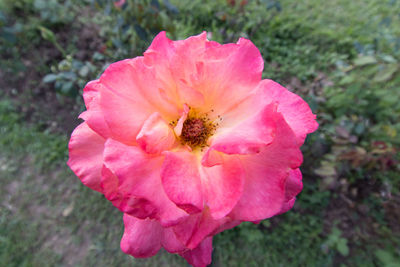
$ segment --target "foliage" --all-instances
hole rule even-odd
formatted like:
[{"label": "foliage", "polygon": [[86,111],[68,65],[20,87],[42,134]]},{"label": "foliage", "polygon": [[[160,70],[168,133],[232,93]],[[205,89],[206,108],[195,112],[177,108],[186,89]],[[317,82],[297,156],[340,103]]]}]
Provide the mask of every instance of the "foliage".
[{"label": "foliage", "polygon": [[150,0],[128,1],[121,7],[117,7],[113,5],[113,1],[107,0],[92,0],[92,4],[98,8],[99,12],[95,20],[103,26],[100,35],[107,38],[106,46],[112,51],[112,58],[119,59],[130,57],[141,54],[149,45],[153,37],[163,29],[174,34],[175,28],[172,22],[177,11],[176,7],[167,1]]},{"label": "foliage", "polygon": [[60,62],[57,67],[52,67],[53,73],[46,75],[43,79],[44,83],[54,83],[54,87],[57,92],[62,95],[71,96],[76,96],[80,90],[80,88],[83,88],[90,78],[88,77],[94,77],[96,72],[99,70],[89,61],[82,62],[78,60],[74,59],[69,55],[63,60]]}]

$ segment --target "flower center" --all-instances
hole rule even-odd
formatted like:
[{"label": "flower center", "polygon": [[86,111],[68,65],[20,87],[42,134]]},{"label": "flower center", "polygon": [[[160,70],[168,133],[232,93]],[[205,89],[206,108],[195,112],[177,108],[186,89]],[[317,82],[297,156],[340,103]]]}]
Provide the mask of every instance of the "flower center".
[{"label": "flower center", "polygon": [[[198,150],[203,151],[204,147],[208,146],[207,142],[209,138],[213,135],[219,124],[218,122],[222,121],[222,119],[218,114],[218,120],[217,117],[214,121],[209,118],[209,113],[200,113],[190,107],[186,107],[188,108],[187,113],[180,129],[178,125],[183,116],[179,119],[170,122],[169,125],[174,128],[177,137],[182,145],[188,146],[193,150]],[[211,112],[215,112],[212,109]],[[178,130],[176,132],[177,126]]]},{"label": "flower center", "polygon": [[190,118],[185,121],[183,125],[181,137],[184,142],[190,144],[194,145],[198,145],[204,143],[208,137],[208,131],[203,120],[198,118]]},{"label": "flower center", "polygon": [[187,118],[184,123],[182,130],[181,139],[183,143],[189,145],[193,150],[197,147],[201,147],[202,148],[206,146],[206,142],[208,138],[211,134],[209,127],[207,127],[205,122],[203,119],[197,118]]}]

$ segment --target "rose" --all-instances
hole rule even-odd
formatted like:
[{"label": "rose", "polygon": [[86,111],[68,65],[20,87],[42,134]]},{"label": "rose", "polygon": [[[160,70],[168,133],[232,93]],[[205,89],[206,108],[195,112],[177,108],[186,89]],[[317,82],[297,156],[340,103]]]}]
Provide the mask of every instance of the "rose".
[{"label": "rose", "polygon": [[157,35],[143,57],[138,57],[117,62],[108,67],[99,79],[88,83],[84,90],[84,98],[87,109],[80,117],[85,121],[73,131],[69,145],[70,156],[68,164],[85,185],[104,194],[124,215],[125,231],[120,245],[123,251],[136,257],[148,257],[153,255],[162,247],[172,253],[179,253],[195,266],[205,266],[211,262],[212,236],[219,232],[233,227],[244,221],[256,222],[287,211],[293,206],[296,196],[302,189],[302,177],[299,168],[302,161],[301,147],[307,134],[318,128],[315,118],[306,102],[280,85],[270,80],[261,80],[263,61],[258,49],[248,40],[242,38],[235,44],[222,45],[206,39],[206,32],[180,41],[170,41],[163,32]]},{"label": "rose", "polygon": [[116,8],[120,8],[125,4],[126,0],[119,0],[115,2],[114,1],[114,5]]}]

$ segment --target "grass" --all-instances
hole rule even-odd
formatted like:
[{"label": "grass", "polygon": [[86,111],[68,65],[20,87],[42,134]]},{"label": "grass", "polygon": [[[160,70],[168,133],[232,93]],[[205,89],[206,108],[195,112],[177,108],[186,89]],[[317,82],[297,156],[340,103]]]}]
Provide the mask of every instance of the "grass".
[{"label": "grass", "polygon": [[123,231],[122,214],[116,209],[102,196],[84,187],[66,165],[66,158],[67,137],[48,133],[44,133],[33,127],[28,127],[23,125],[10,100],[1,100],[0,105],[0,124],[2,135],[0,146],[1,155],[0,184],[2,192],[0,198],[1,206],[0,229],[0,262],[6,266],[57,266],[62,265],[77,266],[158,266],[168,264],[172,266],[182,265],[182,259],[162,252],[160,257],[156,257],[149,260],[137,260],[123,253],[119,248],[119,242]]}]

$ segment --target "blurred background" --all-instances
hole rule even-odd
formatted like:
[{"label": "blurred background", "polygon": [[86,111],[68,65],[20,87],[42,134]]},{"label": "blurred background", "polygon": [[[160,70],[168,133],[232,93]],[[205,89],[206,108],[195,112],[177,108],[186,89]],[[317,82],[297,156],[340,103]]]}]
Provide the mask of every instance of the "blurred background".
[{"label": "blurred background", "polygon": [[239,37],[250,38],[260,50],[265,62],[264,78],[274,79],[303,97],[318,116],[320,128],[310,136],[302,148],[305,160],[302,168],[304,187],[292,211],[257,224],[247,223],[214,237],[213,266],[400,266],[400,151],[400,0],[302,0],[130,0],[122,1],[98,0],[0,0],[0,266],[187,266],[186,262],[178,256],[162,252],[150,259],[134,259],[120,251],[119,244],[123,229],[122,216],[103,196],[83,186],[66,165],[68,140],[71,132],[79,123],[78,114],[83,111],[82,90],[87,82],[97,78],[110,63],[142,54],[159,31],[166,30],[170,39],[183,39],[207,30],[211,39],[222,43],[236,42]]}]

